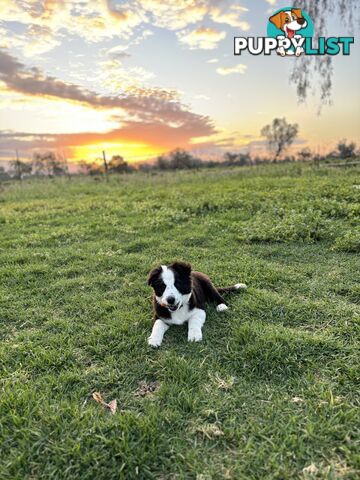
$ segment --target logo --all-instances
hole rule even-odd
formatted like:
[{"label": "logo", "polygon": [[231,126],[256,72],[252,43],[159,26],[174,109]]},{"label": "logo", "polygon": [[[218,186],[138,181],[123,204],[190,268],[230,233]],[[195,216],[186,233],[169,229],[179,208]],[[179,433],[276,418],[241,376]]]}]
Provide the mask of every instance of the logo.
[{"label": "logo", "polygon": [[275,52],[282,57],[289,56],[299,57],[302,55],[336,55],[341,54],[346,55],[350,55],[350,46],[354,41],[354,37],[319,37],[315,42],[314,35],[314,27],[312,19],[306,12],[299,8],[289,7],[285,7],[275,12],[268,20],[267,33],[267,37],[234,37],[234,55],[241,55],[243,51],[247,51],[253,55],[270,55]]}]

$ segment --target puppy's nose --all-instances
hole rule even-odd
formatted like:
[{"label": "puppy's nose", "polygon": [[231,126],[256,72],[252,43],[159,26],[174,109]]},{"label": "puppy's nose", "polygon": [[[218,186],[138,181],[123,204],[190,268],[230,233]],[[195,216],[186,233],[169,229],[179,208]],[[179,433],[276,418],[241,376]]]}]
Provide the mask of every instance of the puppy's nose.
[{"label": "puppy's nose", "polygon": [[173,305],[175,302],[175,298],[172,296],[168,296],[166,300],[169,305]]},{"label": "puppy's nose", "polygon": [[306,21],[305,18],[298,18],[297,21],[300,25],[303,25],[305,22]]}]

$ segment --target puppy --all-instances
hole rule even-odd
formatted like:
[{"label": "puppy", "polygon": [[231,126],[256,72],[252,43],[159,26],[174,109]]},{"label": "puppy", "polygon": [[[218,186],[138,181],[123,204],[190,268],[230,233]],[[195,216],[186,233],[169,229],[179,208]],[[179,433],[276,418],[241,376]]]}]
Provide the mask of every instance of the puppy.
[{"label": "puppy", "polygon": [[[290,39],[295,38],[301,38],[301,35],[296,35],[297,32],[302,29],[307,27],[307,20],[303,17],[302,10],[294,8],[288,11],[281,11],[274,15],[269,19],[276,27],[284,32],[285,36],[280,36],[276,37],[282,39],[286,37]],[[278,47],[277,53],[282,56],[289,55],[293,55],[294,53],[292,50],[288,50],[286,54],[284,47]],[[295,52],[295,56],[300,56],[305,50],[301,47],[297,47]]]},{"label": "puppy", "polygon": [[181,325],[188,321],[188,341],[197,342],[202,341],[202,330],[206,317],[205,306],[206,302],[215,302],[217,311],[220,312],[228,309],[222,294],[228,292],[247,288],[245,284],[240,283],[224,288],[215,288],[208,276],[200,272],[193,271],[190,264],[183,262],[175,262],[168,266],[161,265],[150,272],[148,278],[148,284],[153,288],[154,322],[151,334],[147,343],[153,347],[160,347],[165,333],[171,325]]}]

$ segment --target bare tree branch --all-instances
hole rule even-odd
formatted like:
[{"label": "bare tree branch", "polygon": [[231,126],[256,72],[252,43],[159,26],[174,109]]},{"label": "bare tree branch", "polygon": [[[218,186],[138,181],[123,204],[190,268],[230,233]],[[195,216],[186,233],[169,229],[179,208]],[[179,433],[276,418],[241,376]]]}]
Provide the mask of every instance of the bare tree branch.
[{"label": "bare tree branch", "polygon": [[[299,102],[305,102],[310,93],[314,93],[319,99],[319,114],[323,105],[332,104],[332,98],[333,58],[328,55],[304,55],[294,63],[294,67],[290,75],[290,82],[296,85]],[[358,25],[359,19],[359,0],[298,0],[297,5],[310,15],[314,25],[314,38],[317,42],[319,37],[324,37],[328,36],[327,23],[330,18],[336,15],[342,22],[344,29],[344,34],[349,31],[353,31],[354,25]]]}]

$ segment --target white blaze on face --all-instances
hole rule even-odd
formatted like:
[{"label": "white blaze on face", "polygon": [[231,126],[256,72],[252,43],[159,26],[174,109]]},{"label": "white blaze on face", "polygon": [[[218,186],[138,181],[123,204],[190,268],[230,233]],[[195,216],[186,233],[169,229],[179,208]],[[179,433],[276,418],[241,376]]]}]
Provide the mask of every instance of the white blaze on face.
[{"label": "white blaze on face", "polygon": [[161,278],[165,285],[165,289],[161,297],[156,297],[158,302],[162,304],[167,304],[167,298],[171,296],[175,298],[175,305],[182,301],[182,296],[175,286],[175,279],[174,272],[166,266],[162,265],[162,269]]}]

